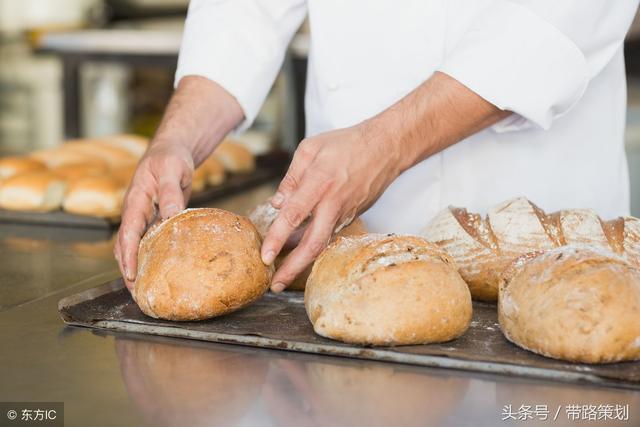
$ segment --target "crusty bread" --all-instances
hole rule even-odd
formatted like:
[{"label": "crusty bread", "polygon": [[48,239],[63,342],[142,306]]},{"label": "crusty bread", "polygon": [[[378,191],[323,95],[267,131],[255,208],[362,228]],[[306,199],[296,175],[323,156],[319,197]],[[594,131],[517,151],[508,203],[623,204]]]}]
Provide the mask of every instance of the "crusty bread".
[{"label": "crusty bread", "polygon": [[305,306],[315,332],[322,336],[350,343],[380,345],[422,344],[447,341],[456,338],[465,332],[471,320],[472,309],[470,293],[467,286],[460,276],[452,259],[442,250],[420,237],[371,234],[363,236],[339,238],[326,249],[315,262],[305,290]]},{"label": "crusty bread", "polygon": [[107,144],[127,151],[138,159],[144,154],[148,146],[149,142],[148,138],[132,134],[122,134],[101,138],[101,141]]},{"label": "crusty bread", "polygon": [[79,179],[70,184],[63,202],[63,209],[68,212],[76,214],[109,218],[118,217],[121,212],[124,194],[124,189],[120,181],[111,176],[104,175],[102,176],[87,176]]},{"label": "crusty bread", "polygon": [[255,168],[255,157],[245,146],[237,142],[230,140],[225,140],[217,147],[213,154],[223,165],[225,170],[234,173],[244,173],[253,171]]},{"label": "crusty bread", "polygon": [[46,165],[36,159],[20,156],[10,156],[6,157],[0,158],[0,181],[22,173],[41,171],[46,170]]},{"label": "crusty bread", "polygon": [[260,253],[261,238],[254,226],[248,219],[223,210],[212,208],[188,209],[152,228],[146,233],[141,242],[138,255],[138,274],[132,294],[142,311],[152,317],[174,320],[199,320],[217,316],[236,310],[254,301],[264,293],[270,284],[272,269],[262,263]]},{"label": "crusty bread", "polygon": [[137,165],[133,164],[127,164],[129,165],[124,165],[116,167],[110,168],[110,174],[114,177],[119,180],[124,187],[128,187],[130,184],[136,171]]},{"label": "crusty bread", "polygon": [[587,209],[565,210],[548,214],[525,198],[516,198],[500,204],[489,210],[486,218],[462,208],[450,207],[439,213],[424,230],[423,235],[446,251],[454,258],[462,276],[468,284],[473,297],[480,300],[496,301],[498,293],[498,286],[502,272],[514,259],[529,252],[542,251],[569,244],[587,244],[613,251],[640,266],[640,221],[631,217],[618,218],[610,221],[602,221],[594,211]]},{"label": "crusty bread", "polygon": [[205,169],[207,173],[207,183],[212,186],[216,186],[222,184],[225,179],[225,171],[224,167],[220,161],[217,157],[212,155],[207,158],[202,164],[201,167]]},{"label": "crusty bread", "polygon": [[[279,210],[275,209],[268,200],[256,206],[249,211],[247,215],[254,224],[264,240],[269,228],[278,215]],[[343,228],[333,236],[331,241],[338,236],[344,237],[362,235],[367,233],[366,224],[360,218],[356,218],[350,224]],[[311,264],[288,286],[287,290],[303,291],[312,268]],[[284,247],[274,261],[275,268],[278,269],[293,249],[289,247]]]},{"label": "crusty bread", "polygon": [[89,176],[103,175],[108,173],[108,168],[102,161],[88,161],[81,163],[71,163],[63,165],[50,169],[56,174],[70,183],[76,180]]},{"label": "crusty bread", "polygon": [[516,261],[504,271],[499,290],[498,310],[500,326],[507,339],[528,350],[550,357],[574,362],[601,363],[640,359],[640,270],[609,251],[587,246],[563,246],[536,255],[527,255]]},{"label": "crusty bread", "polygon": [[39,171],[19,174],[5,180],[0,188],[0,207],[12,210],[45,212],[55,210],[60,208],[66,187],[65,181],[53,173],[48,171]]}]

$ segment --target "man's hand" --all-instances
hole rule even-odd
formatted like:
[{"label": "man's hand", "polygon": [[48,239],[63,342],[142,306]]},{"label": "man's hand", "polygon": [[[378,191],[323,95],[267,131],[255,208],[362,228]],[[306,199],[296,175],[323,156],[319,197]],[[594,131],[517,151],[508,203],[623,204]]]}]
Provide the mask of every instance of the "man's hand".
[{"label": "man's hand", "polygon": [[270,203],[281,211],[270,228],[262,246],[262,261],[271,264],[291,234],[302,222],[311,217],[297,248],[292,251],[273,277],[272,291],[280,292],[316,258],[326,246],[333,232],[372,205],[400,173],[431,155],[496,122],[510,114],[497,108],[452,78],[442,73],[435,73],[432,77],[401,100],[376,116],[352,127],[329,132],[304,140],[298,148],[287,173]]},{"label": "man's hand", "polygon": [[137,268],[137,252],[140,241],[147,228],[156,218],[159,209],[159,219],[165,219],[184,209],[188,200],[191,188],[191,180],[194,169],[193,159],[190,151],[181,145],[158,141],[152,145],[141,160],[125,197],[122,222],[115,248],[115,254],[127,286],[131,289],[136,276]]},{"label": "man's hand", "polygon": [[283,247],[291,234],[311,215],[311,220],[298,245],[286,259],[274,277],[272,287],[273,291],[281,291],[314,260],[327,244],[335,230],[351,222],[357,214],[370,206],[399,174],[402,152],[385,149],[385,139],[375,134],[376,130],[365,123],[358,126],[325,133],[302,141],[295,154],[289,169],[272,201],[273,206],[280,209],[280,213],[270,228],[262,248],[263,262],[270,264]]},{"label": "man's hand", "polygon": [[226,134],[234,128],[243,118],[243,112],[238,102],[225,90],[214,82],[202,77],[189,76],[182,79],[168,106],[163,119],[154,138],[138,166],[125,198],[121,224],[114,252],[127,286],[131,290],[137,274],[137,254],[140,241],[148,226],[155,220],[159,212],[159,219],[165,219],[184,209],[189,197],[194,167],[204,161]]}]

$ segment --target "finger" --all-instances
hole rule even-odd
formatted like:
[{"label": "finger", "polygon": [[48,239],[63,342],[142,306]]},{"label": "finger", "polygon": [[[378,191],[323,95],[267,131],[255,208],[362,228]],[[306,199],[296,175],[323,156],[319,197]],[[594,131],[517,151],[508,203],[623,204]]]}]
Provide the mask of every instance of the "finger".
[{"label": "finger", "polygon": [[339,217],[338,207],[334,203],[327,201],[320,205],[314,212],[313,218],[298,247],[289,254],[274,276],[272,282],[271,290],[275,292],[279,292],[283,290],[294,281],[296,277],[306,269],[317,257],[327,245],[332,235],[337,221]]},{"label": "finger", "polygon": [[271,225],[262,246],[262,259],[265,264],[270,265],[281,250],[288,239],[295,230],[308,218],[312,211],[320,200],[326,188],[326,182],[317,175],[306,178],[300,187],[290,198],[280,210],[277,217]]},{"label": "finger", "polygon": [[162,219],[166,219],[182,211],[185,207],[185,194],[180,184],[180,178],[167,176],[160,179],[159,186],[158,202],[159,212]]},{"label": "finger", "polygon": [[289,198],[298,188],[304,174],[315,157],[318,145],[310,140],[304,140],[298,147],[295,152],[287,172],[283,179],[280,183],[278,189],[272,198],[271,203],[273,207],[280,209]]},{"label": "finger", "polygon": [[127,198],[118,235],[117,245],[119,246],[120,267],[126,284],[130,287],[135,280],[137,272],[137,253],[140,240],[146,229],[153,219],[155,210],[153,206],[152,197],[145,191],[133,187],[127,196]]}]

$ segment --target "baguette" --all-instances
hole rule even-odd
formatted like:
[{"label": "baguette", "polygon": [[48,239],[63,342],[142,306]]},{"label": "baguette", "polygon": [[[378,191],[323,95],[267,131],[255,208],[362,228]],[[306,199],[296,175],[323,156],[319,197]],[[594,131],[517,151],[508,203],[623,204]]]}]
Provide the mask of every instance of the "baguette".
[{"label": "baguette", "polygon": [[564,210],[548,214],[525,198],[517,198],[502,203],[489,210],[485,219],[476,213],[469,213],[465,208],[449,207],[438,214],[423,231],[422,235],[449,253],[459,266],[460,273],[467,283],[475,300],[496,301],[501,274],[514,259],[530,252],[543,251],[570,244],[588,245],[610,251],[624,258],[633,265],[640,266],[640,220],[632,217],[621,217],[605,222],[591,209]]}]

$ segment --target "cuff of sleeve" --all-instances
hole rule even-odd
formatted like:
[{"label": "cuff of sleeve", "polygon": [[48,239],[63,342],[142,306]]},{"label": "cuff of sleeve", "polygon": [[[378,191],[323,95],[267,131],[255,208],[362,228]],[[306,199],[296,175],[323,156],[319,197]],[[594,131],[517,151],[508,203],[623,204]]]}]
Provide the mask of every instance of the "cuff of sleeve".
[{"label": "cuff of sleeve", "polygon": [[507,1],[498,0],[478,16],[475,24],[447,56],[438,71],[448,74],[489,102],[501,109],[515,112],[491,128],[498,132],[514,131],[535,126],[548,130],[554,120],[569,111],[582,96],[588,82],[588,70],[585,57],[576,44],[552,25],[524,7]]}]

